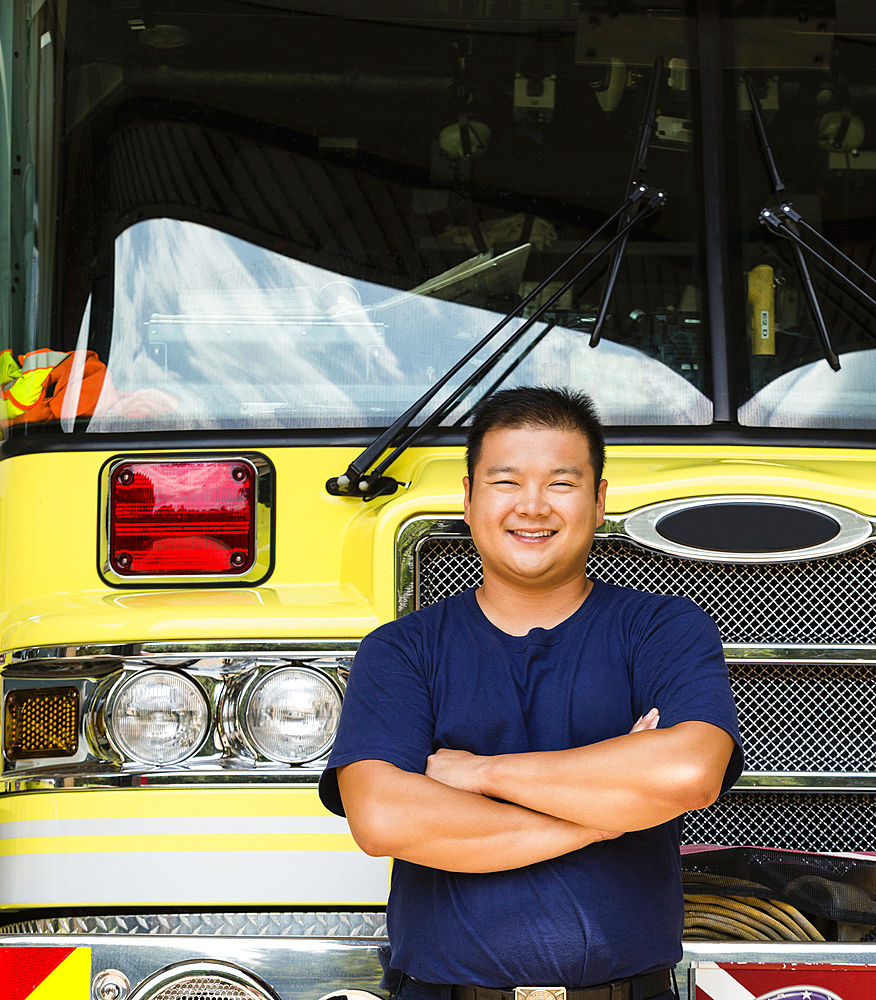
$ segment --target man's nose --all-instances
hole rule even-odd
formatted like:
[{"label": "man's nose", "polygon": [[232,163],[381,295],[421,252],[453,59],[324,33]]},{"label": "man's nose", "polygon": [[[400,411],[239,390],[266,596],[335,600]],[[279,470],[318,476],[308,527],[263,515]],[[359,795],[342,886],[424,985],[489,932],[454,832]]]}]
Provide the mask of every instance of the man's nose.
[{"label": "man's nose", "polygon": [[517,501],[517,511],[529,517],[544,516],[550,513],[551,507],[547,497],[539,490],[523,490]]}]

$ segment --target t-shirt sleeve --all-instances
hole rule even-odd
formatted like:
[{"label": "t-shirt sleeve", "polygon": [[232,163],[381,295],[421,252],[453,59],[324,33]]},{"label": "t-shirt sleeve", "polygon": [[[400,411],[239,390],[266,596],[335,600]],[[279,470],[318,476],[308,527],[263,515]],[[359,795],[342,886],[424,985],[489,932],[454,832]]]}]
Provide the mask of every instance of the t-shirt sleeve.
[{"label": "t-shirt sleeve", "polygon": [[698,607],[685,599],[678,599],[652,617],[640,621],[633,640],[633,691],[636,710],[644,713],[656,706],[660,712],[660,728],[668,728],[684,721],[700,721],[712,724],[728,732],[734,738],[735,746],[722,783],[722,793],[728,790],[740,776],[743,765],[743,753],[737,715],[720,637],[714,621]]},{"label": "t-shirt sleeve", "polygon": [[345,815],[337,783],[337,768],[359,760],[374,759],[388,762],[406,771],[424,773],[428,756],[434,751],[434,722],[432,702],[416,642],[401,635],[398,640],[373,634],[363,640],[355,656],[345,693],[339,728],[326,768],[320,780],[319,791],[323,804],[335,814]]}]

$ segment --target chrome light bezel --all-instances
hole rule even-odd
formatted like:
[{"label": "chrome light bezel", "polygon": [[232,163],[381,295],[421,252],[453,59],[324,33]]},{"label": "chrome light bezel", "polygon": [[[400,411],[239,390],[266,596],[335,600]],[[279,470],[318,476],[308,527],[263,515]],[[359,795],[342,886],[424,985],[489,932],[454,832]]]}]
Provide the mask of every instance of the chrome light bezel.
[{"label": "chrome light bezel", "polygon": [[256,756],[260,759],[293,766],[306,764],[326,756],[333,744],[337,729],[337,724],[329,738],[313,753],[299,757],[283,756],[273,753],[253,731],[249,716],[253,701],[261,689],[280,673],[291,672],[315,677],[326,685],[327,689],[336,700],[338,718],[344,696],[340,687],[326,671],[314,666],[298,663],[286,663],[248,677],[235,699],[235,715],[238,731]]},{"label": "chrome light bezel", "polygon": [[[105,712],[106,735],[121,757],[154,767],[173,767],[194,756],[204,744],[212,728],[213,716],[208,695],[192,676],[182,671],[158,668],[138,671],[120,680],[113,688],[108,697]],[[196,739],[185,752],[171,759],[165,760],[155,760],[137,751],[119,731],[116,710],[123,696],[134,685],[160,676],[176,678],[189,685],[201,702],[203,710],[203,721]]]}]

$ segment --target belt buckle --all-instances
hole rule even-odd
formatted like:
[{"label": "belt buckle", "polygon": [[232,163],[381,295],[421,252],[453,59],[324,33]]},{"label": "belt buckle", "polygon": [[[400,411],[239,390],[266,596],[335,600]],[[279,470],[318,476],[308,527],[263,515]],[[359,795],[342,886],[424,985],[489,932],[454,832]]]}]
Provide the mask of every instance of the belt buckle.
[{"label": "belt buckle", "polygon": [[565,986],[517,986],[514,991],[514,1000],[567,1000],[567,992]]}]

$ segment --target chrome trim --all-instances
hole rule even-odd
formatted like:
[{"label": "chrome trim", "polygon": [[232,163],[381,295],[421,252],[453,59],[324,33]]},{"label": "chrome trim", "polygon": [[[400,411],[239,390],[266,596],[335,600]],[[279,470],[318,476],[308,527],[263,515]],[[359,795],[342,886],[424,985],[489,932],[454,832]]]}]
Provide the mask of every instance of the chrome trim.
[{"label": "chrome trim", "polygon": [[278,640],[274,641],[228,640],[213,642],[200,642],[158,643],[150,642],[97,645],[78,645],[25,648],[6,652],[4,662],[6,669],[2,672],[9,673],[9,667],[35,660],[46,661],[73,661],[84,659],[114,663],[122,659],[163,656],[188,658],[205,656],[231,658],[245,656],[282,654],[296,658],[308,656],[352,656],[360,644],[360,639],[320,641],[305,639],[301,640]]},{"label": "chrome trim", "polygon": [[821,773],[789,772],[743,772],[732,791],[738,792],[862,792],[876,792],[876,772]]},{"label": "chrome trim", "polygon": [[159,929],[151,934],[112,935],[100,934],[3,934],[0,938],[0,947],[90,947],[92,978],[108,968],[122,972],[132,984],[140,983],[145,977],[174,963],[202,956],[204,960],[233,961],[270,985],[283,1000],[310,1000],[330,994],[356,989],[376,991],[382,974],[376,950],[381,939],[373,936],[323,936],[318,933],[292,936],[279,931],[236,937],[230,932],[212,936],[206,934],[170,936]]},{"label": "chrome trim", "polygon": [[[726,563],[755,563],[759,564],[795,562],[837,555],[860,547],[876,536],[876,519],[871,519],[847,508],[824,502],[785,497],[756,495],[719,495],[707,497],[670,501],[645,507],[614,519],[611,523],[614,532],[627,536],[646,548],[693,560]],[[682,511],[712,506],[744,503],[766,506],[791,507],[820,514],[835,521],[839,529],[838,534],[828,541],[806,548],[768,552],[732,552],[695,548],[674,542],[659,534],[656,525],[665,516]]]},{"label": "chrome trim", "polygon": [[[330,655],[313,649],[314,643],[308,643],[311,653],[293,651],[288,643],[284,651],[261,655],[233,654],[202,656],[181,646],[172,653],[129,657],[109,656],[30,659],[2,669],[3,693],[74,685],[80,692],[79,750],[73,758],[44,757],[36,759],[4,762],[3,777],[7,791],[11,780],[22,778],[41,787],[96,787],[114,781],[128,788],[133,784],[173,783],[184,784],[207,773],[215,777],[232,773],[239,782],[243,772],[258,775],[287,768],[287,777],[297,770],[321,771],[327,752],[320,761],[284,765],[268,759],[234,738],[233,731],[225,725],[230,717],[226,702],[247,679],[254,679],[275,668],[295,665],[322,672],[343,695],[352,660],[352,649]],[[106,723],[108,704],[119,686],[138,673],[157,668],[186,673],[206,694],[212,721],[205,739],[192,755],[175,765],[145,765],[122,753],[108,736]],[[345,643],[332,643],[335,649]]]},{"label": "chrome trim", "polygon": [[786,645],[752,646],[724,643],[725,660],[729,663],[743,662],[774,661],[809,663],[876,663],[876,646],[868,645]]},{"label": "chrome trim", "polygon": [[126,789],[137,788],[190,789],[196,787],[224,788],[228,787],[271,786],[295,787],[304,786],[315,787],[325,766],[325,758],[315,762],[279,771],[275,767],[262,769],[256,767],[238,770],[220,765],[202,765],[185,771],[133,769],[99,773],[94,767],[80,766],[75,769],[65,770],[60,767],[0,778],[0,794],[18,794],[76,789],[80,790],[118,788]]},{"label": "chrome trim", "polygon": [[[20,933],[5,931],[0,939],[0,947],[90,947],[92,975],[112,967],[122,972],[134,984],[155,970],[191,957],[194,949],[206,958],[233,959],[271,985],[284,1000],[310,1000],[335,992],[356,989],[375,990],[382,975],[375,948],[384,935],[371,935],[327,936],[320,930],[288,933],[279,928],[255,935],[245,934],[238,938],[231,929],[215,935],[200,931],[193,937],[187,934],[176,936],[160,927],[148,934],[114,934],[72,931],[51,936],[50,942],[42,932]],[[676,968],[681,1000],[693,1000],[698,962],[797,963],[802,973],[809,964],[872,966],[876,947],[872,943],[846,942],[704,942],[684,940],[682,960]],[[81,918],[69,918],[71,926],[77,926]]]},{"label": "chrome trim", "polygon": [[401,617],[415,609],[419,582],[417,574],[418,569],[417,550],[426,539],[442,535],[466,537],[471,534],[460,513],[458,517],[450,515],[420,515],[409,520],[400,526],[396,546],[397,616]]},{"label": "chrome trim", "polygon": [[[240,769],[220,764],[200,764],[197,768],[152,770],[145,768],[99,772],[94,766],[70,765],[6,776],[0,780],[0,794],[79,789],[160,787],[164,788],[221,787],[259,785],[316,785],[325,765],[325,757],[317,761],[283,770],[277,765],[260,769],[255,766],[238,765]],[[736,792],[876,792],[876,772],[819,773],[773,772],[744,772],[732,790]]]},{"label": "chrome trim", "polygon": [[[275,475],[273,465],[267,457],[259,453],[242,451],[238,452],[162,453],[134,453],[115,456],[104,463],[99,475],[99,534],[98,571],[103,581],[114,587],[133,589],[158,586],[191,587],[214,585],[238,586],[243,583],[254,585],[266,582],[273,569],[273,551],[275,499]],[[255,475],[255,553],[252,565],[242,573],[202,574],[181,576],[157,575],[124,576],[116,572],[109,562],[110,505],[110,477],[119,465],[132,462],[156,464],[171,464],[194,460],[200,463],[237,461],[250,467]]]}]

